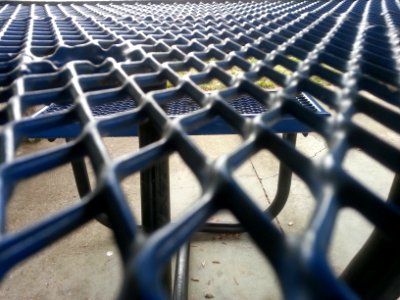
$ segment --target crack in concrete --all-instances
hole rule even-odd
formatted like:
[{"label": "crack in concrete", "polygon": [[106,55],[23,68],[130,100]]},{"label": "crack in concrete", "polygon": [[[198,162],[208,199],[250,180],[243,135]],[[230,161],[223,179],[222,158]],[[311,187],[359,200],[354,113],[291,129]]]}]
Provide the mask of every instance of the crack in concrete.
[{"label": "crack in concrete", "polygon": [[[266,190],[262,182],[262,178],[259,175],[254,165],[252,160],[250,158],[250,163],[255,174],[259,183],[260,184],[263,191],[263,193],[268,203],[271,204],[271,202],[269,198]],[[278,217],[277,217],[273,220],[275,220],[281,232],[284,232],[282,227],[279,221]],[[272,176],[273,177],[277,176],[279,174]]]},{"label": "crack in concrete", "polygon": [[317,151],[311,156],[309,157],[310,159],[314,158],[323,151],[327,149],[326,145],[325,147],[324,147],[321,149]]},{"label": "crack in concrete", "polygon": [[260,177],[261,180],[270,179],[277,177],[278,177],[279,173],[276,173],[276,174],[265,177]]}]

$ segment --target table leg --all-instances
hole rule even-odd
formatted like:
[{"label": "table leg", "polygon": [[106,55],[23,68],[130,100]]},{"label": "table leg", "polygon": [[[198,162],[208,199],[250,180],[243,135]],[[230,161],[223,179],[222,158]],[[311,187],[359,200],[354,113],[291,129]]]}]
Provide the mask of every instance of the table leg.
[{"label": "table leg", "polygon": [[[145,232],[150,233],[160,228],[164,225],[170,222],[170,203],[169,180],[169,162],[168,157],[157,162],[150,167],[140,172],[141,202],[142,208],[141,206],[142,225]],[[139,126],[139,144],[140,148],[159,140],[160,136],[151,123],[147,122]],[[171,291],[171,267],[169,263],[164,271],[164,285],[167,291]]]},{"label": "table leg", "polygon": [[[78,191],[78,193],[81,199],[91,191],[91,187],[87,169],[85,162],[85,161],[82,157],[71,162],[71,164],[73,171],[75,181]],[[102,224],[108,227],[110,227],[108,219],[106,215],[104,214],[100,214],[100,215],[96,217],[96,220]],[[71,140],[72,139],[67,138],[66,140],[67,142]]]},{"label": "table leg", "polygon": [[[150,233],[158,229],[164,225],[170,222],[170,206],[169,183],[169,163],[168,158],[159,161],[147,169],[142,171],[140,175],[142,223],[144,231]],[[146,123],[139,126],[139,144],[140,148],[144,147],[151,143],[155,142],[159,139],[159,135],[150,123]]]},{"label": "table leg", "polygon": [[[83,158],[79,158],[71,162],[72,167],[75,180],[78,191],[80,198],[82,198],[86,195],[91,191],[91,188],[88,174],[87,169],[85,162]],[[72,140],[70,138],[66,138],[66,142],[68,142]]]},{"label": "table leg", "polygon": [[[367,241],[361,249],[348,265],[341,276],[350,287],[363,299],[397,299],[400,294],[400,246],[398,242],[387,238],[379,230],[375,229]],[[387,200],[396,204],[400,204],[400,175],[396,174],[394,178],[390,192]]]},{"label": "table leg", "polygon": [[176,259],[175,280],[173,294],[172,300],[183,300],[188,299],[188,284],[189,268],[190,246],[190,242],[188,242],[183,245],[179,251]]},{"label": "table leg", "polygon": [[86,165],[84,159],[79,159],[71,162],[72,167],[74,176],[75,178],[76,184],[80,198],[82,198],[86,195],[91,191],[91,188],[87,170]]},{"label": "table leg", "polygon": [[[271,204],[266,211],[273,219],[278,215],[285,205],[287,201],[289,194],[291,185],[292,175],[292,170],[288,167],[281,161],[279,168],[279,173],[277,191],[275,196]],[[296,146],[297,134],[295,133],[283,133],[283,139],[289,142],[293,145]]]}]

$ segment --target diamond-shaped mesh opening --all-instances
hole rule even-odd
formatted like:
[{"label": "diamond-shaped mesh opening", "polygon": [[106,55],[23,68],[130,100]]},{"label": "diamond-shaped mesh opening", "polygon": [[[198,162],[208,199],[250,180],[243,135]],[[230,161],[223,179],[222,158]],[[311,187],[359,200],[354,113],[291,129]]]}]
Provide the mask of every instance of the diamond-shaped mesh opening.
[{"label": "diamond-shaped mesh opening", "polygon": [[[280,227],[285,233],[297,235],[306,231],[313,216],[316,205],[315,200],[310,190],[305,183],[300,177],[293,174],[291,190],[286,204],[278,216],[277,221],[279,223]],[[274,191],[276,194],[277,178],[273,177],[264,183],[266,187],[267,195],[274,195]]]},{"label": "diamond-shaped mesh opening", "polygon": [[298,134],[297,137],[296,150],[298,151],[308,158],[317,162],[322,158],[329,152],[329,148],[327,142],[324,137],[319,134],[315,132],[311,132],[306,134]]},{"label": "diamond-shaped mesh opening", "polygon": [[262,61],[262,59],[251,55],[249,55],[245,57],[246,61],[247,61],[251,64],[256,64]]},{"label": "diamond-shaped mesh opening", "polygon": [[168,52],[169,50],[169,49],[165,44],[161,43],[157,43],[157,44],[153,46],[154,45],[146,45],[142,46],[142,48],[145,52],[150,53],[157,53]]},{"label": "diamond-shaped mesh opening", "polygon": [[180,75],[178,76],[183,77],[193,75],[199,73],[199,71],[194,67],[188,67],[190,68],[183,67],[185,68],[180,68],[176,70],[177,75]]},{"label": "diamond-shaped mesh opening", "polygon": [[261,78],[256,81],[255,82],[256,85],[263,89],[264,89],[268,91],[275,91],[282,88],[280,86],[267,77],[266,76],[262,76]]},{"label": "diamond-shaped mesh opening", "polygon": [[360,127],[379,138],[383,141],[396,148],[400,150],[400,137],[399,133],[384,124],[380,123],[372,118],[365,114],[357,114],[353,116],[352,121]]},{"label": "diamond-shaped mesh opening", "polygon": [[[310,222],[315,206],[315,200],[310,190],[304,181],[300,177],[293,173],[290,168],[267,149],[262,149],[252,156],[234,172],[234,178],[257,205],[259,209],[275,217],[274,224],[281,230],[287,233],[297,233],[304,232]],[[314,140],[303,140],[299,134],[297,137],[296,148],[313,145]],[[293,143],[293,137],[286,136],[285,143]],[[312,159],[317,161],[322,154],[318,153]],[[293,176],[290,181],[285,180],[288,176]],[[265,143],[267,145],[274,143],[272,139],[271,142]]]},{"label": "diamond-shaped mesh opening", "polygon": [[130,63],[122,64],[122,67],[126,74],[131,75],[139,74],[150,73],[156,72],[156,71],[155,67],[151,64],[149,60],[144,60],[144,62],[136,63]]},{"label": "diamond-shaped mesh opening", "polygon": [[[178,44],[177,48],[183,52],[187,54],[194,52],[197,52],[204,51],[205,47],[196,41],[187,46],[179,46]],[[195,37],[196,36],[192,37],[195,38]]]},{"label": "diamond-shaped mesh opening", "polygon": [[[105,118],[99,118],[98,126],[97,127],[101,136],[104,137],[118,137],[137,136],[139,131],[139,124],[145,120],[145,117],[137,110],[133,107],[130,107],[133,101],[129,99],[122,102],[112,102],[109,106],[103,105],[102,110],[96,112],[106,113],[108,109],[113,108],[112,106],[116,106],[117,110],[113,109],[112,113],[114,114],[113,118],[108,118],[107,114],[99,115]],[[107,108],[104,111],[103,108]],[[94,113],[97,111],[93,110]]]},{"label": "diamond-shaped mesh opening", "polygon": [[14,69],[13,67],[9,67],[11,70],[9,74],[4,75],[0,75],[0,81],[1,95],[2,95],[6,94],[7,95],[5,96],[11,97],[5,93],[7,93],[7,90],[10,90],[13,83],[17,78],[18,76],[18,69]]},{"label": "diamond-shaped mesh opening", "polygon": [[239,147],[243,141],[240,135],[234,134],[226,134],[222,135],[216,135],[214,139],[210,142],[205,135],[195,135],[191,137],[191,141],[195,144],[197,148],[201,150],[203,154],[204,154],[210,159],[215,161],[217,159],[225,156],[234,151]]},{"label": "diamond-shaped mesh opening", "polygon": [[83,62],[74,64],[74,67],[76,71],[79,75],[92,75],[98,73],[108,73],[113,70],[112,69],[112,65],[109,61],[105,61],[104,63],[98,65],[90,64],[92,63]]},{"label": "diamond-shaped mesh opening", "polygon": [[338,91],[338,87],[333,84],[332,83],[317,75],[312,75],[309,79],[315,83],[325,88],[329,89],[333,91]]},{"label": "diamond-shaped mesh opening", "polygon": [[[5,176],[9,184],[2,196],[9,198],[7,202],[9,208],[6,213],[7,224],[14,221],[15,217],[9,215],[10,211],[18,212],[25,211],[26,216],[18,221],[21,227],[16,227],[8,228],[8,230],[21,230],[23,226],[25,231],[32,230],[32,224],[39,222],[48,222],[56,213],[60,219],[71,213],[71,209],[81,209],[76,206],[79,201],[79,199],[89,195],[90,189],[89,185],[96,186],[96,176],[94,176],[94,170],[91,157],[83,151],[84,141],[73,141],[64,145],[62,140],[58,140],[54,143],[43,140],[41,142],[35,143],[21,143],[15,154],[20,157],[15,161],[15,166],[14,170],[10,168]],[[85,161],[89,171],[90,177],[86,179],[81,172],[82,168],[77,169],[77,164]],[[42,196],[47,193],[53,198],[61,199],[55,203],[47,203],[47,199]],[[64,197],[63,190],[71,197]],[[38,160],[47,161],[41,164]],[[29,198],[29,204],[25,206],[27,200]],[[53,148],[49,150],[50,143]],[[88,187],[82,188],[86,183]],[[27,194],[28,190],[32,190],[31,192]],[[75,171],[73,176],[72,168]]]},{"label": "diamond-shaped mesh opening", "polygon": [[[278,169],[279,161],[275,159],[275,157],[266,151],[261,151],[253,156],[244,163],[234,172],[233,176],[243,190],[247,193],[254,203],[256,203],[260,210],[265,211],[270,205],[274,195],[271,192],[268,196],[265,185],[270,178],[278,176]],[[222,223],[223,219],[220,215],[214,215],[210,221]],[[232,223],[232,220],[228,221]]]},{"label": "diamond-shaped mesh opening", "polygon": [[52,91],[47,91],[36,93],[27,93],[21,97],[21,110],[23,116],[32,116],[36,117],[42,114],[52,113],[57,112],[65,112],[69,109],[71,109],[74,101],[74,97],[71,89],[67,87],[68,88],[59,89]]},{"label": "diamond-shaped mesh opening", "polygon": [[[378,195],[383,199],[386,199],[390,189],[391,183],[394,177],[394,172],[389,169],[372,158],[361,149],[359,148],[351,149],[347,152],[343,162],[343,168],[354,178],[365,186],[371,191]],[[372,176],[371,174],[376,174]],[[381,187],[385,187],[384,189]]]},{"label": "diamond-shaped mesh opening", "polygon": [[199,86],[203,91],[208,92],[221,90],[227,87],[226,86],[226,85],[218,79],[217,78],[213,78],[203,83],[199,84]]},{"label": "diamond-shaped mesh opening", "polygon": [[92,114],[97,117],[102,116],[106,116],[122,112],[133,110],[138,107],[138,104],[127,88],[123,88],[110,91],[105,91],[101,93],[92,94],[87,98]]},{"label": "diamond-shaped mesh opening", "polygon": [[[45,42],[39,43],[36,44],[43,44],[41,45],[37,45],[36,47],[32,47],[31,51],[35,56],[42,57],[48,56],[53,54],[56,50],[57,49],[55,45],[53,47],[52,44],[53,43],[51,40],[50,42],[44,43]],[[45,44],[47,45],[42,45]]]},{"label": "diamond-shaped mesh opening", "polygon": [[397,102],[400,94],[400,88],[395,84],[388,83],[378,79],[378,80],[372,78],[368,76],[364,76],[360,82],[360,89],[362,89],[373,94],[377,97],[386,99],[393,102]]},{"label": "diamond-shaped mesh opening", "polygon": [[[98,298],[105,297],[110,299],[118,296],[118,290],[122,280],[122,267],[117,248],[109,229],[95,221],[81,227],[71,234],[15,267],[3,278],[0,296],[7,299],[30,298],[34,297],[43,299],[50,298],[90,298],[94,297]],[[25,210],[17,211],[13,210],[12,214],[15,218],[10,221],[17,227],[24,215],[30,217],[31,212]],[[62,197],[55,197],[54,201],[47,204],[54,206],[63,201]],[[59,274],[63,274],[62,283],[57,279]],[[46,276],[38,276],[39,269]],[[25,288],[21,289],[21,281],[25,282]],[[88,252],[92,253],[89,257],[84,254]]]},{"label": "diamond-shaped mesh opening", "polygon": [[240,125],[244,124],[244,119],[235,112],[233,111],[226,111],[222,114],[219,109],[226,110],[221,107],[222,104],[224,108],[226,104],[229,108],[229,105],[224,103],[217,103],[211,109],[209,106],[207,111],[203,111],[200,115],[196,116],[188,116],[183,122],[183,124],[189,135],[190,134],[237,134],[240,130]]},{"label": "diamond-shaped mesh opening", "polygon": [[175,50],[170,53],[166,54],[154,54],[154,56],[158,61],[160,63],[168,62],[172,62],[183,61],[185,57],[184,56],[184,55],[179,52]]},{"label": "diamond-shaped mesh opening", "polygon": [[182,215],[191,207],[192,207],[194,203],[200,199],[201,191],[201,187],[199,184],[198,180],[190,169],[179,155],[174,154],[169,157],[170,179],[169,177],[170,185],[171,215],[171,219],[173,220]]},{"label": "diamond-shaped mesh opening", "polygon": [[321,66],[322,67],[328,70],[338,74],[343,74],[343,72],[339,69],[338,69],[331,65],[327,63],[324,63],[324,62],[320,64]]},{"label": "diamond-shaped mesh opening", "polygon": [[86,92],[96,91],[110,89],[122,86],[123,82],[122,81],[119,77],[116,72],[112,72],[108,74],[94,75],[92,75],[88,76],[88,75],[80,77],[80,81],[79,81],[83,91]]},{"label": "diamond-shaped mesh opening", "polygon": [[[142,217],[141,213],[142,209],[141,202],[140,176],[140,174],[134,174],[129,176],[128,176],[122,181],[120,185],[126,199],[128,205],[132,214],[135,218],[137,220],[138,224],[142,224]],[[114,138],[109,142],[105,142],[106,146],[108,144],[120,145],[121,142],[119,138],[116,142]],[[119,149],[116,153],[112,152],[112,156],[115,157],[122,155]],[[131,140],[127,144],[132,147],[132,138],[128,138]],[[124,154],[128,153],[132,153],[132,149],[127,150]],[[113,146],[108,146],[109,151]]]},{"label": "diamond-shaped mesh opening", "polygon": [[214,70],[210,73],[212,74],[207,74],[203,73],[193,76],[191,76],[191,78],[199,87],[203,92],[209,92],[218,91],[226,88],[228,84],[226,83],[222,77],[227,76],[218,70]]},{"label": "diamond-shaped mesh opening", "polygon": [[237,112],[242,115],[248,115],[252,116],[263,113],[267,111],[267,107],[255,98],[249,94],[244,92],[240,93],[239,91],[239,93],[229,97],[226,100],[231,107]]},{"label": "diamond-shaped mesh opening", "polygon": [[275,70],[268,67],[261,67],[258,73],[256,78],[254,78],[254,83],[261,88],[268,91],[274,91],[282,89],[284,85],[284,77],[282,77],[280,73]]},{"label": "diamond-shaped mesh opening", "polygon": [[[190,250],[191,254],[189,277],[189,287],[190,293],[195,298],[208,298],[217,297],[217,294],[226,299],[237,298],[244,299],[248,298],[255,299],[284,299],[280,288],[278,279],[271,265],[263,259],[262,254],[250,242],[250,237],[246,234],[206,234],[202,233],[195,236],[192,241]],[[252,265],[257,265],[257,268],[248,268]]]},{"label": "diamond-shaped mesh opening", "polygon": [[400,110],[399,106],[397,104],[396,96],[394,97],[383,97],[380,95],[375,92],[377,91],[369,91],[364,89],[360,89],[358,93],[359,96],[363,97],[362,101],[372,102],[376,104],[380,105],[393,111],[398,113]]},{"label": "diamond-shaped mesh opening", "polygon": [[[8,207],[6,216],[7,228],[7,232],[12,232],[19,231],[51,216],[79,202],[80,198],[70,164],[66,164],[55,168],[51,170],[17,182],[11,197],[8,201]],[[26,156],[35,152],[41,152],[48,149],[48,142],[42,141],[39,143],[26,143],[19,148],[20,156]],[[50,202],[42,198],[43,193],[55,200]],[[60,147],[63,141],[54,142]]]},{"label": "diamond-shaped mesh opening", "polygon": [[330,263],[332,269],[337,276],[341,274],[366,241],[372,232],[373,228],[372,224],[367,221],[364,217],[355,210],[348,208],[344,208],[340,210],[337,218],[335,224],[331,242],[329,249],[328,256]]},{"label": "diamond-shaped mesh opening", "polygon": [[63,72],[56,73],[50,74],[46,74],[35,76],[31,76],[26,78],[24,82],[24,88],[26,92],[32,91],[36,91],[48,89],[59,88],[66,86],[71,79],[71,74],[67,70]]},{"label": "diamond-shaped mesh opening", "polygon": [[299,90],[306,93],[311,95],[315,99],[316,99],[318,104],[329,112],[332,116],[336,116],[338,112],[340,104],[337,100],[337,95],[333,90],[325,88],[325,87],[310,80],[306,79],[301,81],[299,85]]},{"label": "diamond-shaped mesh opening", "polygon": [[238,66],[234,65],[232,66],[226,70],[226,72],[233,76],[238,76],[244,74],[245,71],[241,68]]},{"label": "diamond-shaped mesh opening", "polygon": [[[128,158],[132,156],[132,153],[136,153],[140,150],[139,145],[139,139],[136,137],[129,136],[127,137],[103,137],[102,141],[107,150],[108,153],[111,158],[116,161],[119,160],[123,161]],[[135,173],[124,177],[120,184],[121,189],[123,192],[132,214],[140,225],[141,223],[141,208],[140,177],[140,173]]]},{"label": "diamond-shaped mesh opening", "polygon": [[173,82],[172,76],[165,72],[160,74],[142,75],[138,76],[136,80],[143,92],[147,93],[175,87],[175,85]]},{"label": "diamond-shaped mesh opening", "polygon": [[[51,106],[49,106],[42,116],[42,120],[38,119],[33,121],[28,121],[17,127],[15,134],[19,137],[11,142],[14,142],[15,155],[19,156],[26,152],[20,150],[28,142],[38,142],[42,139],[48,139],[51,141],[59,137],[66,138],[77,138],[82,131],[83,127],[78,120],[75,112],[71,111],[67,112],[60,116],[53,115],[50,122],[48,119],[44,122],[43,116],[48,115],[48,116],[52,115]],[[45,148],[50,148],[57,147],[58,144],[48,143],[43,141],[38,144],[45,146]],[[62,111],[71,108],[67,105],[65,106],[59,106]],[[35,146],[30,150],[35,151]],[[39,147],[38,149],[44,149]]]},{"label": "diamond-shaped mesh opening", "polygon": [[218,57],[213,55],[213,54],[209,54],[207,55],[198,57],[201,58],[206,64],[210,64],[216,62],[217,62],[222,59],[224,58],[222,57]]},{"label": "diamond-shaped mesh opening", "polygon": [[0,87],[2,87],[2,90],[6,87],[10,85],[17,76],[15,76],[17,75],[12,73],[16,73],[16,69],[20,62],[20,58],[19,57],[15,58],[11,54],[8,56],[0,53],[0,69],[2,73],[0,76]]},{"label": "diamond-shaped mesh opening", "polygon": [[[162,109],[171,117],[175,117],[182,116],[186,115],[201,109],[201,107],[198,102],[193,99],[189,94],[183,92],[175,93],[169,97],[166,102],[164,100],[161,105]],[[157,100],[157,95],[156,98]]]},{"label": "diamond-shaped mesh opening", "polygon": [[278,64],[274,66],[273,69],[279,73],[283,74],[284,75],[289,77],[290,76],[293,74],[293,71],[284,66],[280,64]]},{"label": "diamond-shaped mesh opening", "polygon": [[[214,45],[219,44],[222,42],[216,37],[212,36],[205,39],[201,39],[199,40],[204,46],[208,47]],[[213,29],[207,31],[210,33],[217,33],[217,31]]]}]

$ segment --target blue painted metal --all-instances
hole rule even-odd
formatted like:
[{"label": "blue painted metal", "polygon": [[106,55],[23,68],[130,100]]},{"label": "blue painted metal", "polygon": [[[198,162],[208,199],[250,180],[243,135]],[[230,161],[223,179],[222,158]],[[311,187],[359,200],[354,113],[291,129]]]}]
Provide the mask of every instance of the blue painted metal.
[{"label": "blue painted metal", "polygon": [[[276,271],[285,299],[350,299],[368,296],[368,286],[346,279],[350,286],[333,274],[325,256],[338,212],[344,207],[354,208],[384,234],[389,246],[399,246],[400,208],[395,204],[386,202],[348,174],[342,165],[343,157],[353,147],[359,148],[382,165],[398,174],[400,170],[400,151],[353,122],[352,117],[358,113],[364,114],[396,132],[400,132],[399,112],[400,84],[399,46],[400,6],[396,0],[344,1],[286,1],[264,2],[161,3],[75,4],[19,4],[3,1],[0,5],[0,101],[3,105],[0,111],[0,200],[1,208],[0,275],[4,276],[9,269],[101,213],[106,213],[120,250],[125,272],[121,298],[161,299],[165,297],[159,276],[162,268],[206,221],[212,215],[221,209],[228,209],[238,219]],[[174,223],[166,225],[145,240],[139,238],[135,219],[131,214],[119,184],[125,177],[143,170],[155,161],[177,152],[193,172],[203,189],[201,200]],[[266,148],[296,173],[310,189],[316,204],[315,213],[304,234],[289,240],[253,202],[226,170],[233,171],[257,152]],[[15,185],[21,180],[80,158],[89,157],[98,176],[98,186],[78,204],[43,220],[19,233],[5,232],[6,205]],[[219,119],[243,137],[244,143],[218,164],[211,164],[193,143],[188,135]],[[99,136],[131,135],[137,126],[146,120],[150,121],[165,139],[110,165],[101,150]],[[289,116],[323,137],[329,146],[329,152],[318,166],[275,134],[277,124]],[[34,155],[15,158],[15,148],[26,136],[47,136],[56,131],[65,136],[78,137],[69,143]],[[228,101],[247,94],[268,109],[259,116],[251,119],[240,114]],[[291,100],[300,93],[309,94],[336,112],[330,120]],[[94,118],[90,106],[100,105],[113,106],[117,101],[136,100],[134,109],[103,118]],[[190,97],[200,109],[178,118],[168,117],[169,100]],[[68,110],[35,118],[26,115],[28,108],[53,103],[58,105],[73,104]],[[271,94],[254,84],[260,78],[266,76],[284,88],[281,92]],[[214,78],[220,80],[227,88],[217,93],[206,94],[198,85]],[[373,280],[388,289],[397,285],[395,276],[380,276],[382,270]],[[232,76],[226,71],[234,65],[242,69],[244,75]],[[151,86],[164,85],[169,80],[174,88],[150,91]],[[292,71],[292,75],[284,75],[273,69],[278,64]],[[313,80],[314,75],[330,82],[330,87],[320,85]],[[195,68],[199,74],[180,76],[179,71]],[[257,64],[249,64],[248,57],[259,59]],[[100,170],[107,170],[106,176],[100,176]],[[391,257],[397,264],[398,257]]]},{"label": "blue painted metal", "polygon": [[[227,102],[232,106],[232,108],[245,117],[252,118],[267,111],[266,107],[261,105],[257,100],[247,95],[243,95]],[[110,115],[137,109],[136,101],[130,99],[103,104],[90,107],[93,117],[110,117]],[[201,109],[201,107],[188,97],[181,97],[183,98],[174,99],[167,103],[163,108],[171,119],[177,118]],[[275,132],[284,133],[307,133],[311,131],[305,124],[290,116],[284,116],[272,127]],[[211,122],[200,128],[190,132],[193,135],[216,134],[233,134],[236,132],[222,119],[217,117]],[[62,128],[53,128],[39,134],[32,132],[28,135],[33,138],[47,138],[74,137],[79,134],[79,125]],[[329,116],[329,113],[322,108],[312,96],[303,93],[294,98],[298,103],[303,106],[322,116]],[[62,113],[72,108],[72,104],[60,105],[52,103],[36,114],[36,117],[56,113]],[[137,128],[133,127],[131,130],[113,131],[113,136],[121,137],[122,136],[137,136]]]}]

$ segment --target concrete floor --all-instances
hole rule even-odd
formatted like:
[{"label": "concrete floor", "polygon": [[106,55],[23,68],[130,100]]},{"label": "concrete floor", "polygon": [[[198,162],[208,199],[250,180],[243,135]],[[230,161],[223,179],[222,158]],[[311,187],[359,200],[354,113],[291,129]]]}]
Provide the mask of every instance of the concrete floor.
[{"label": "concrete floor", "polygon": [[[111,232],[97,222],[93,221],[17,267],[7,274],[0,287],[0,299],[111,299],[116,297],[121,281],[121,265]],[[217,299],[281,299],[279,284],[271,268],[250,240],[247,234],[229,235],[197,234],[191,246],[190,277],[189,287],[190,299],[204,299],[207,293]],[[25,181],[19,184],[9,204],[7,223],[10,231],[16,231],[79,200],[70,166],[66,165],[53,171]],[[340,213],[331,247],[328,256],[334,271],[339,274],[362,245],[372,230],[372,226],[354,211],[345,210]],[[235,177],[260,206],[265,208],[274,195],[277,178],[277,161],[268,152],[261,152],[236,172]],[[276,224],[284,233],[293,234],[302,232],[308,223],[315,203],[306,187],[299,178],[295,177],[287,205],[276,220]],[[349,172],[375,192],[386,198],[394,174],[375,162],[355,148],[346,155],[345,165]],[[175,219],[199,196],[200,190],[193,176],[177,155],[170,158],[172,214]],[[235,136],[194,137],[195,142],[213,159],[240,145],[240,139]],[[298,149],[314,160],[320,159],[327,151],[322,138],[314,133],[306,137],[298,136]],[[112,156],[116,157],[135,150],[138,146],[136,138],[108,138],[105,142]],[[140,219],[139,190],[139,176],[132,176],[123,182],[123,188],[132,205],[134,214]],[[361,115],[357,120],[360,124],[393,144],[400,145],[398,136]],[[62,144],[62,139],[52,143],[43,140],[37,143],[25,143],[18,151],[18,155],[24,155]],[[211,218],[215,222],[233,219],[229,214],[224,213]]]}]

